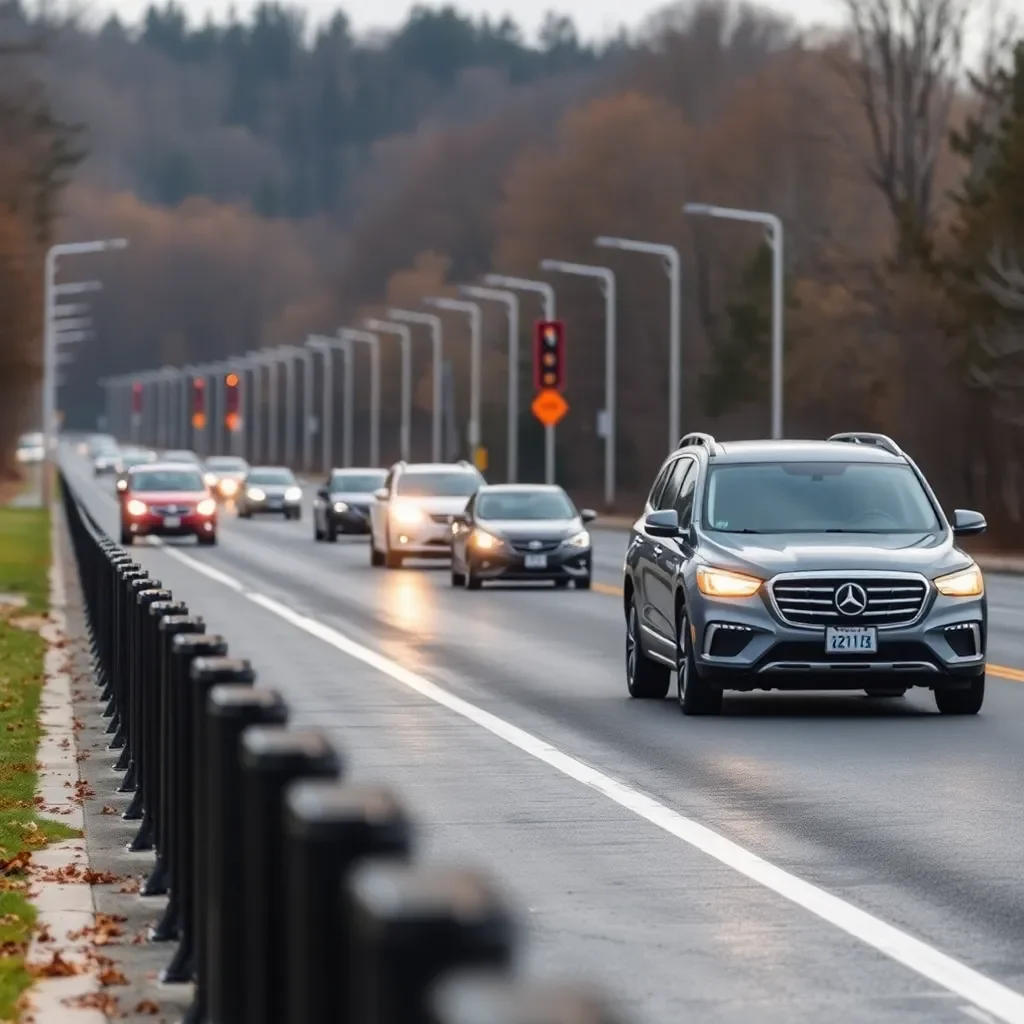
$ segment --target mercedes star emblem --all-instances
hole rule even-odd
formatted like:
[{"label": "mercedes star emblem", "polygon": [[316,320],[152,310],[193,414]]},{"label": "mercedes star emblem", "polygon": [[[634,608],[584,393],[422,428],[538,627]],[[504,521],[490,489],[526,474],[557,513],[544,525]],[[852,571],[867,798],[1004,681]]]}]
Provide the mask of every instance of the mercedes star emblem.
[{"label": "mercedes star emblem", "polygon": [[837,609],[844,616],[856,616],[862,614],[867,608],[868,600],[864,588],[857,584],[848,582],[839,587],[835,593],[834,602]]}]

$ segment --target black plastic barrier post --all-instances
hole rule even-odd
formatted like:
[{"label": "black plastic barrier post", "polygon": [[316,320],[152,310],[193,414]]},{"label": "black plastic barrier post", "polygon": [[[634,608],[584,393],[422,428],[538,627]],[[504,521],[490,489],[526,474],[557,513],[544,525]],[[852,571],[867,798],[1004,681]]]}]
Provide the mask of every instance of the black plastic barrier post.
[{"label": "black plastic barrier post", "polygon": [[213,688],[208,702],[208,860],[209,864],[208,931],[206,976],[209,980],[207,1021],[211,1024],[249,1024],[245,1015],[246,978],[250,970],[246,961],[249,914],[242,883],[248,852],[244,844],[242,802],[243,779],[240,756],[240,737],[250,726],[283,726],[288,720],[288,707],[277,692],[259,687],[227,685]]},{"label": "black plastic barrier post", "polygon": [[127,563],[118,569],[115,605],[115,618],[113,664],[113,694],[106,710],[110,717],[106,732],[113,735],[109,745],[110,750],[121,750],[124,744],[121,718],[125,700],[124,694],[128,672],[127,620],[129,599],[128,593],[132,580],[148,579],[148,574],[133,563]]},{"label": "black plastic barrier post", "polygon": [[123,817],[135,821],[134,812],[141,809],[142,821],[139,830],[129,846],[133,852],[150,851],[155,846],[155,824],[159,800],[159,682],[162,635],[159,628],[162,618],[187,615],[188,610],[185,604],[170,600],[152,602],[146,609],[144,656],[141,677],[141,755],[139,761],[139,783],[136,795],[141,805],[136,809],[134,801]]},{"label": "black plastic barrier post", "polygon": [[[142,891],[143,896],[163,895],[172,881],[170,862],[173,826],[170,817],[169,793],[172,752],[172,742],[170,733],[171,645],[177,635],[200,633],[205,631],[204,621],[198,616],[166,616],[160,620],[159,671],[157,675],[159,691],[157,706],[158,733],[157,752],[158,777],[155,781],[159,795],[156,815],[154,819],[157,859],[153,870]],[[177,937],[177,908],[173,912],[169,902],[167,910],[150,934],[151,941],[170,941]]]},{"label": "black plastic barrier post", "polygon": [[243,778],[243,837],[246,853],[245,887],[248,940],[246,1023],[251,1024],[280,1024],[285,1018],[288,999],[285,971],[286,958],[284,893],[280,873],[285,854],[283,805],[285,791],[291,783],[303,778],[338,778],[342,769],[341,761],[324,732],[317,730],[291,730],[284,728],[258,727],[247,730],[240,741]]},{"label": "black plastic barrier post", "polygon": [[125,661],[123,691],[118,710],[119,730],[111,745],[120,742],[120,755],[113,770],[127,772],[131,759],[131,740],[130,733],[134,679],[138,654],[138,632],[137,615],[139,594],[154,589],[160,589],[161,583],[147,575],[128,580],[127,587],[123,640]]},{"label": "black plastic barrier post", "polygon": [[149,606],[158,602],[168,602],[172,597],[170,591],[156,587],[138,590],[135,595],[132,630],[132,662],[128,685],[127,724],[127,741],[125,749],[128,759],[125,776],[118,791],[136,794],[123,816],[127,820],[138,820],[141,816],[141,791],[139,785],[141,754],[143,743],[143,679],[146,648],[150,640],[146,630]]},{"label": "black plastic barrier post", "polygon": [[114,693],[114,654],[116,647],[116,591],[120,568],[131,563],[130,556],[120,551],[107,560],[99,560],[102,579],[97,587],[97,599],[99,603],[94,634],[97,677],[102,688],[100,698],[109,705]]},{"label": "black plastic barrier post", "polygon": [[195,832],[197,809],[194,804],[193,772],[196,740],[191,712],[193,683],[190,670],[197,659],[226,656],[228,652],[227,642],[222,636],[195,634],[178,634],[172,639],[171,664],[170,734],[172,738],[170,764],[170,864],[171,891],[167,914],[177,925],[179,944],[171,961],[161,974],[163,983],[183,983],[192,980],[195,931],[191,896],[195,872]]},{"label": "black plastic barrier post", "polygon": [[207,950],[207,911],[209,895],[209,795],[210,777],[208,700],[212,690],[220,684],[252,685],[257,677],[250,662],[244,659],[222,657],[196,658],[192,665],[189,698],[193,752],[192,791],[194,849],[193,853],[194,871],[188,896],[193,935],[193,973],[195,981],[194,998],[183,1020],[189,1024],[205,1024],[207,1016],[208,991]]},{"label": "black plastic barrier post", "polygon": [[437,985],[430,998],[430,1024],[629,1024],[629,1020],[600,993],[589,988],[559,984],[534,984],[510,979],[498,973],[470,971],[453,973]]},{"label": "black plastic barrier post", "polygon": [[372,857],[407,858],[411,850],[411,824],[394,794],[380,787],[346,785],[324,781],[303,781],[291,786],[286,795],[286,855],[284,863],[287,931],[288,1024],[331,1024],[344,1019],[352,1000],[344,972],[339,976],[339,965],[349,963],[350,951],[344,927],[339,887],[344,877],[357,863]]},{"label": "black plastic barrier post", "polygon": [[451,969],[466,967],[508,969],[513,957],[515,927],[510,913],[489,882],[473,872],[447,867],[411,867],[400,864],[381,862],[362,865],[352,873],[347,888],[353,956],[351,961],[353,1000],[350,1016],[338,1018],[353,1024],[429,1024],[428,992],[437,980]]}]

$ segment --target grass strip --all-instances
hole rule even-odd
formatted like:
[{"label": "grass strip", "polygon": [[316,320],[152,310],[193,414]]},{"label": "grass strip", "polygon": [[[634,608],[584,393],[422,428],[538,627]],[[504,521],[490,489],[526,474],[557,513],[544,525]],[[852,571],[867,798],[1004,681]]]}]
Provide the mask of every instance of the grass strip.
[{"label": "grass strip", "polygon": [[32,980],[23,962],[35,921],[35,911],[26,898],[27,883],[24,867],[29,854],[51,842],[75,837],[78,833],[62,824],[39,818],[36,812],[37,750],[41,732],[38,722],[46,643],[36,630],[48,610],[50,550],[50,527],[48,510],[0,508],[0,595],[16,595],[24,600],[24,606],[0,602],[0,1021],[15,1020],[17,998]]}]

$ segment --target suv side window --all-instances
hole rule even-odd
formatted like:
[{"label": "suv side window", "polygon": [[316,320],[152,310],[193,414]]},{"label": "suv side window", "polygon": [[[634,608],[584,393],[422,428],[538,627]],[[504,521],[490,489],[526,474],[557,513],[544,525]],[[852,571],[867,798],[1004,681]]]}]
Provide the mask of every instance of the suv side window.
[{"label": "suv side window", "polygon": [[656,510],[666,510],[674,508],[676,499],[687,470],[693,464],[689,458],[678,458],[670,465],[668,475],[663,489],[655,506]]},{"label": "suv side window", "polygon": [[696,463],[690,460],[684,460],[690,463],[683,480],[677,497],[674,503],[679,519],[680,529],[686,529],[691,525],[695,494],[695,489],[698,475]]},{"label": "suv side window", "polygon": [[666,463],[659,472],[649,494],[648,503],[652,509],[657,509],[657,503],[660,497],[672,465],[671,463]]}]

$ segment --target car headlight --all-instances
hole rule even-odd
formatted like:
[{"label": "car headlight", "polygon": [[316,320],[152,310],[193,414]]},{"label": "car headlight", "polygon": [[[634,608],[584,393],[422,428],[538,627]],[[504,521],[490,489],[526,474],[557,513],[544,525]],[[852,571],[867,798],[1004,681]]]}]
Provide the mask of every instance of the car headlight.
[{"label": "car headlight", "polygon": [[238,489],[238,482],[232,479],[224,479],[219,482],[219,489],[223,495],[230,497],[236,494]]},{"label": "car headlight", "polygon": [[482,550],[492,550],[500,547],[503,543],[502,539],[481,529],[475,529],[470,540],[474,546]]},{"label": "car headlight", "polygon": [[707,567],[699,567],[696,574],[698,588],[705,596],[717,598],[744,598],[753,596],[760,588],[763,581],[758,578],[727,570]]},{"label": "car headlight", "polygon": [[284,494],[284,499],[287,501],[292,502],[301,500],[302,496],[301,488],[297,487],[291,487],[286,490]]},{"label": "car headlight", "polygon": [[576,548],[587,548],[591,546],[591,539],[588,531],[584,530],[571,537],[566,541],[567,545]]},{"label": "car headlight", "polygon": [[395,520],[398,524],[409,525],[416,525],[424,521],[425,515],[421,509],[415,506],[406,504],[396,504],[392,512]]},{"label": "car headlight", "polygon": [[148,510],[145,503],[137,499],[131,499],[127,504],[127,510],[130,515],[135,516],[142,516],[146,514]]},{"label": "car headlight", "polygon": [[339,501],[334,503],[333,508],[334,512],[339,513],[343,513],[347,511],[349,507],[347,503]]},{"label": "car headlight", "polygon": [[266,497],[265,492],[258,488],[253,487],[247,491],[247,496],[251,501],[260,502],[264,501]]},{"label": "car headlight", "polygon": [[941,595],[952,597],[976,597],[984,595],[984,584],[983,575],[978,565],[974,564],[968,568],[938,578],[933,582]]},{"label": "car headlight", "polygon": [[208,472],[204,476],[204,481],[207,486],[211,488],[216,486],[218,481],[218,477],[213,473]]},{"label": "car headlight", "polygon": [[198,503],[196,509],[197,513],[202,516],[211,516],[215,514],[217,509],[216,501],[211,498],[205,498]]},{"label": "car headlight", "polygon": [[116,489],[119,491],[126,491],[128,486],[126,480],[118,480],[116,483]]}]

